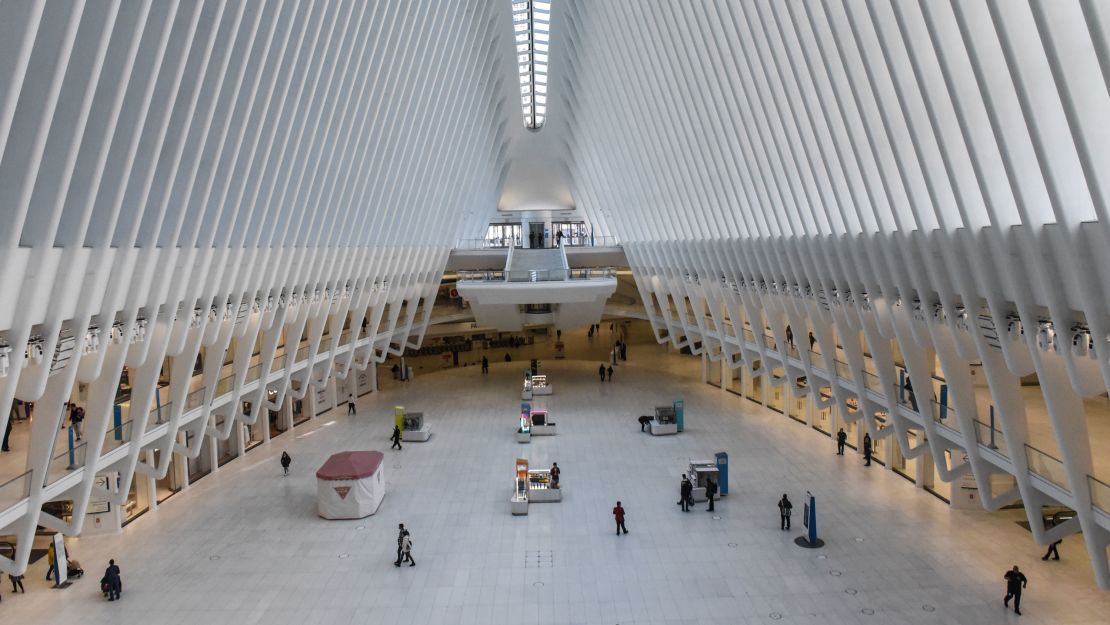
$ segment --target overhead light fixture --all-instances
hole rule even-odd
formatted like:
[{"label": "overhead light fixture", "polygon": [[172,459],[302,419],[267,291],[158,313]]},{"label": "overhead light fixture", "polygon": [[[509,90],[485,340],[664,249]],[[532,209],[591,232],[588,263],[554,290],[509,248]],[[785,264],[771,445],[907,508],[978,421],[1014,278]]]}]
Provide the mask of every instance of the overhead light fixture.
[{"label": "overhead light fixture", "polygon": [[546,116],[550,30],[551,2],[538,0],[512,0],[512,21],[519,75],[519,83],[524,124],[527,129],[537,131],[543,126]]}]

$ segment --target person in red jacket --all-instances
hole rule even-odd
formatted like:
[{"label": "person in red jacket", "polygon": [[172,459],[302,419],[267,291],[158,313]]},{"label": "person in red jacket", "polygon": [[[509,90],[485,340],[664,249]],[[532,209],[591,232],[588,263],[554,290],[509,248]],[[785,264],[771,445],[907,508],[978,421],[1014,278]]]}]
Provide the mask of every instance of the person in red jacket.
[{"label": "person in red jacket", "polygon": [[620,501],[617,501],[616,505],[613,509],[613,514],[615,518],[617,535],[621,535],[621,533],[628,534],[628,531],[625,526],[625,512]]}]

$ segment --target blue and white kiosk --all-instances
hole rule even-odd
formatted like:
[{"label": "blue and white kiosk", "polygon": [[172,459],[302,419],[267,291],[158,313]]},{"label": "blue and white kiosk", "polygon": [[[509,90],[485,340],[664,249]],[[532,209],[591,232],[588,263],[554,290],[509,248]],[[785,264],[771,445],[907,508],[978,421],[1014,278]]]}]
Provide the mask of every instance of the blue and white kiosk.
[{"label": "blue and white kiosk", "polygon": [[817,537],[816,522],[816,516],[815,497],[807,490],[803,508],[803,524],[806,530],[806,534],[795,539],[795,544],[805,548],[819,548],[824,546],[824,541]]}]

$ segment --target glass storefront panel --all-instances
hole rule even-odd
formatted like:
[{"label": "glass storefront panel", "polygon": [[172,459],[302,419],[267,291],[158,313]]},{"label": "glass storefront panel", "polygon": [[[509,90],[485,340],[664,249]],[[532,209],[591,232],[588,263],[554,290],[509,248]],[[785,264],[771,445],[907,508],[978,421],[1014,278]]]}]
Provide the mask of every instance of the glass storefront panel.
[{"label": "glass storefront panel", "polygon": [[[916,463],[908,460],[903,456],[901,447],[896,441],[892,441],[892,445],[893,463],[892,467],[894,471],[913,482],[916,482]],[[909,431],[907,437],[909,442],[910,448],[916,448],[918,438],[915,432]]]},{"label": "glass storefront panel", "polygon": [[136,472],[131,482],[131,486],[124,504],[123,509],[124,518],[122,522],[125,525],[150,509],[149,484],[150,478],[146,476]]},{"label": "glass storefront panel", "polygon": [[722,361],[716,361],[708,360],[705,365],[707,368],[707,383],[720,389],[722,380],[721,374],[723,365]]},{"label": "glass storefront panel", "polygon": [[[935,462],[933,462],[932,457],[927,454],[925,459],[926,467],[925,474],[923,477],[923,485],[924,489],[947,502],[951,502],[951,483],[943,481],[940,476],[939,470]],[[950,450],[945,450],[945,459],[949,466],[951,466],[952,460],[952,455]]]},{"label": "glass storefront panel", "polygon": [[[785,391],[783,384],[771,384],[768,389],[769,394],[768,401],[768,407],[780,413],[784,413]],[[776,381],[781,381],[784,374],[782,368],[777,368],[772,371],[772,375],[776,377]]]},{"label": "glass storefront panel", "polygon": [[[750,384],[750,388],[746,389],[746,394],[747,398],[759,404],[763,405],[763,397],[762,393],[763,383],[763,375],[751,376]],[[756,363],[755,367],[759,368],[759,363]]]},{"label": "glass storefront panel", "polygon": [[806,395],[789,397],[786,403],[788,416],[802,423],[806,423],[806,410],[808,402],[808,398]]},{"label": "glass storefront panel", "polygon": [[744,394],[744,385],[746,382],[744,376],[744,367],[741,365],[734,369],[731,369],[730,374],[732,378],[728,391],[743,396]]},{"label": "glass storefront panel", "polygon": [[[156,481],[156,492],[157,502],[160,503],[180,491],[182,487],[181,480],[181,469],[180,464],[183,460],[181,456],[177,454],[173,454],[171,458],[169,469],[164,477]],[[163,452],[160,450],[154,450],[154,461],[156,466],[160,466]]]},{"label": "glass storefront panel", "polygon": [[[238,452],[236,444],[236,438],[234,432],[225,440],[217,440],[217,462],[218,466],[222,466],[229,462],[238,456]],[[215,426],[217,430],[223,429],[226,417],[219,415],[216,419]]]},{"label": "glass storefront panel", "polygon": [[[888,441],[887,437],[876,436],[873,441],[873,449],[872,460],[886,466],[885,460],[886,448]],[[887,425],[884,419],[876,417],[876,425],[879,433],[886,429]]]},{"label": "glass storefront panel", "polygon": [[[194,458],[188,459],[188,475],[190,483],[194,483],[210,473],[212,469],[210,461],[209,445],[211,444],[211,437],[203,436],[202,447],[198,455]],[[195,443],[196,435],[191,432],[186,432],[186,444],[191,450]]]},{"label": "glass storefront panel", "polygon": [[827,407],[816,411],[814,426],[815,429],[826,434],[831,435],[832,429],[832,407]]}]

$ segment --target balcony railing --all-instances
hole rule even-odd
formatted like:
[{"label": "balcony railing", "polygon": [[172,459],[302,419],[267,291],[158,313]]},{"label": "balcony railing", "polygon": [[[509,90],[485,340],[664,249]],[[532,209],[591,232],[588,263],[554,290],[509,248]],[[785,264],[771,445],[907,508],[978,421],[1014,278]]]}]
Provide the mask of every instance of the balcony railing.
[{"label": "balcony railing", "polygon": [[976,439],[978,443],[1008,458],[1012,456],[1011,455],[1001,431],[996,427],[978,420],[974,420],[976,431]]},{"label": "balcony railing", "polygon": [[616,269],[611,267],[560,269],[538,270],[516,270],[462,271],[458,272],[458,280],[472,282],[539,282],[612,278],[616,276]]},{"label": "balcony railing", "polygon": [[1026,444],[1025,449],[1030,472],[1047,480],[1066,491],[1070,492],[1067,475],[1062,461],[1036,448]]},{"label": "balcony railing", "polygon": [[1093,505],[1105,514],[1110,515],[1110,485],[1092,476],[1088,476],[1088,484]]},{"label": "balcony railing", "polygon": [[3,483],[0,483],[0,510],[4,510],[29,497],[31,481],[32,471],[29,470]]}]

